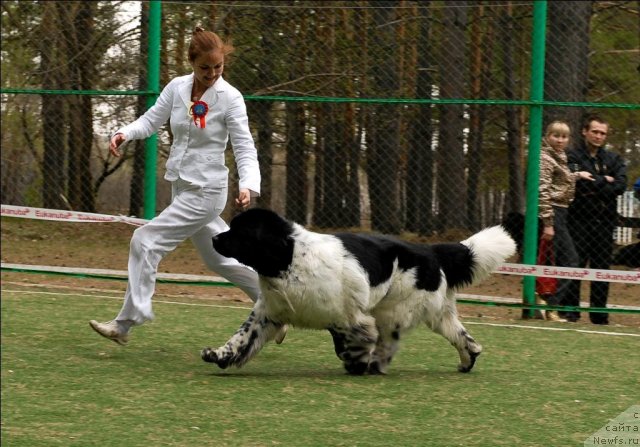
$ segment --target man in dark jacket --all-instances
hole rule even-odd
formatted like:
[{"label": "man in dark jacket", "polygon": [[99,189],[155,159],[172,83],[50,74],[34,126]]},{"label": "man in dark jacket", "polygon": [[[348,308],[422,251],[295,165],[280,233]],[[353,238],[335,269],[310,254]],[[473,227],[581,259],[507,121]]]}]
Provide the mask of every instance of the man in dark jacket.
[{"label": "man in dark jacket", "polygon": [[[617,197],[625,191],[627,182],[625,162],[619,155],[604,148],[610,125],[600,117],[593,115],[587,118],[582,129],[582,139],[568,154],[569,167],[573,172],[586,171],[591,173],[595,181],[577,180],[575,197],[569,208],[569,229],[579,255],[579,266],[597,269],[609,269],[612,261],[613,235],[617,220]],[[610,283],[593,281],[590,288],[590,307],[606,308]],[[576,280],[572,283],[566,296],[565,305],[580,306],[580,281]],[[589,312],[590,319],[593,324],[608,324],[608,312]],[[580,312],[568,312],[563,316],[570,321],[577,321],[580,317]]]}]

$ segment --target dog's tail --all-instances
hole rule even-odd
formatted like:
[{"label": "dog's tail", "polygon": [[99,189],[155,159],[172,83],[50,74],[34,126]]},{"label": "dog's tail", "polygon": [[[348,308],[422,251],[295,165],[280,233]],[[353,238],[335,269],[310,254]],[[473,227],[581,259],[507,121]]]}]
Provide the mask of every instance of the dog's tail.
[{"label": "dog's tail", "polygon": [[449,287],[458,288],[479,283],[490,275],[499,265],[516,252],[516,243],[506,230],[501,226],[494,226],[483,230],[475,234],[458,244],[434,244],[434,249],[437,254],[441,267],[445,274]]}]

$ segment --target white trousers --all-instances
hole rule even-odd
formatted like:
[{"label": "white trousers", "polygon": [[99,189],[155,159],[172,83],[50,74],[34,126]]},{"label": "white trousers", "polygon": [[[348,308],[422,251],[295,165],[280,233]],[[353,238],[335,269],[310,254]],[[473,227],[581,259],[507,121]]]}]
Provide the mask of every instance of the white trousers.
[{"label": "white trousers", "polygon": [[227,224],[219,217],[226,204],[227,188],[213,189],[196,186],[179,179],[172,183],[172,203],[151,221],[135,230],[130,243],[130,251],[128,265],[128,282],[123,306],[115,320],[132,320],[136,326],[154,318],[151,301],[155,288],[157,269],[160,261],[186,239],[190,238],[207,267],[233,283],[241,289],[255,302],[260,295],[258,276],[255,271],[233,259],[224,257],[215,251],[212,244],[212,237],[229,229]]}]

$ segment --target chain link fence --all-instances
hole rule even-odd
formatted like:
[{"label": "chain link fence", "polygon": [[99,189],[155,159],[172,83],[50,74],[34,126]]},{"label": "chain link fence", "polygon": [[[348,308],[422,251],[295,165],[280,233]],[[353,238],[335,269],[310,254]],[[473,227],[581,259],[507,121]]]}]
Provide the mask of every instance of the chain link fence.
[{"label": "chain link fence", "polygon": [[[608,145],[628,162],[629,189],[640,173],[640,10],[638,1],[548,2],[544,61],[531,60],[534,2],[316,1],[170,2],[162,2],[160,86],[175,76],[190,73],[186,52],[193,28],[199,24],[231,41],[236,49],[225,66],[225,78],[245,94],[263,177],[262,194],[257,204],[275,209],[291,219],[320,228],[358,228],[398,234],[406,232],[454,237],[500,221],[507,212],[526,209],[526,175],[529,145],[531,101],[532,64],[544,62],[544,122],[558,118],[568,120],[577,139],[583,114],[596,111],[612,124]],[[128,142],[121,160],[108,154],[109,134],[144,112],[149,94],[147,70],[150,2],[112,1],[7,1],[2,2],[2,204],[143,216],[145,153],[142,142]],[[170,186],[161,178],[172,139],[167,125],[157,134],[157,210],[163,209],[170,201]],[[234,177],[233,158],[226,160]]]}]

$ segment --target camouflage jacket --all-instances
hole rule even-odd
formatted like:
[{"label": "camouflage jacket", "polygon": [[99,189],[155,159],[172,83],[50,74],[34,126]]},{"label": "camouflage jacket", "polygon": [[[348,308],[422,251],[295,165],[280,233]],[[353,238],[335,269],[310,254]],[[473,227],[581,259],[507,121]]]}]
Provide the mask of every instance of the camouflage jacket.
[{"label": "camouflage jacket", "polygon": [[572,173],[568,166],[566,153],[557,151],[543,143],[541,151],[540,168],[539,211],[539,216],[542,220],[545,226],[553,226],[554,222],[554,206],[559,207],[568,208],[574,197],[576,180],[578,177],[578,173]]}]

